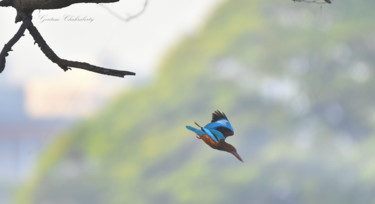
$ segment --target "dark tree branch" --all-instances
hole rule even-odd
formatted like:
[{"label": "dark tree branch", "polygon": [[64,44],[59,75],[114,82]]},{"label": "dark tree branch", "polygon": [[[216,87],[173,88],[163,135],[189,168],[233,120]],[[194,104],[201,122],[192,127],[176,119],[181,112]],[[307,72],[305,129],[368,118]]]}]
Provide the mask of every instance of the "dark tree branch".
[{"label": "dark tree branch", "polygon": [[13,0],[3,0],[1,1],[0,2],[0,6],[2,7],[6,7],[13,6]]},{"label": "dark tree branch", "polygon": [[97,66],[82,62],[73,61],[62,59],[56,55],[52,49],[48,45],[32,22],[32,14],[34,10],[39,9],[57,9],[69,6],[69,5],[77,3],[107,3],[116,2],[120,0],[0,0],[0,6],[4,7],[11,6],[15,8],[17,12],[16,22],[22,21],[21,26],[15,35],[11,39],[7,44],[5,44],[0,54],[0,73],[5,69],[6,58],[12,50],[12,46],[22,37],[27,28],[34,39],[36,44],[40,47],[41,51],[53,62],[59,66],[65,71],[66,71],[72,68],[78,68],[98,73],[103,74],[114,76],[123,77],[127,75],[135,75],[135,72],[117,70],[105,68]]},{"label": "dark tree branch", "polygon": [[0,73],[4,70],[6,61],[6,57],[8,56],[10,51],[12,51],[12,46],[23,36],[26,29],[26,24],[24,23],[22,23],[18,31],[17,32],[10,40],[7,44],[5,44],[0,54]]},{"label": "dark tree branch", "polygon": [[117,2],[120,0],[11,0],[14,1],[14,7],[18,9],[19,10],[28,11],[32,11],[42,9],[57,9],[62,8],[78,3],[110,3]]},{"label": "dark tree branch", "polygon": [[30,18],[26,18],[23,20],[23,24],[25,24],[27,28],[37,44],[38,44],[43,53],[53,62],[57,64],[65,71],[69,70],[71,67],[83,69],[94,72],[102,74],[110,75],[114,76],[123,77],[126,75],[135,75],[135,73],[133,72],[116,70],[95,66],[87,63],[72,61],[67,60],[59,58],[54,52],[48,45],[32,22]]}]

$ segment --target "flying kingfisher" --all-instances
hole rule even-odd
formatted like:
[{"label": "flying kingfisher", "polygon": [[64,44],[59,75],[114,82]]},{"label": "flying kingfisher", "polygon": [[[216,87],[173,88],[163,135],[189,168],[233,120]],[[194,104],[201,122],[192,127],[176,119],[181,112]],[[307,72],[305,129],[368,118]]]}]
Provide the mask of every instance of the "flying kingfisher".
[{"label": "flying kingfisher", "polygon": [[198,139],[202,139],[206,144],[215,149],[219,150],[226,151],[233,154],[236,158],[243,162],[242,158],[240,156],[232,145],[225,142],[226,137],[234,135],[234,131],[231,125],[226,116],[223,112],[216,110],[212,115],[212,119],[210,123],[203,127],[195,122],[195,123],[200,129],[195,128],[190,126],[186,126],[186,128],[196,133]]}]

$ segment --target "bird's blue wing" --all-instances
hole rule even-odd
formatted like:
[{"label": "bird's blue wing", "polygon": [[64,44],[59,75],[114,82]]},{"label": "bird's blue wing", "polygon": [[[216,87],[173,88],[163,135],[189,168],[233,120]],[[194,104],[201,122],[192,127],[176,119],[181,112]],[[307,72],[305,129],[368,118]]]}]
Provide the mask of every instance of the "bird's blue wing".
[{"label": "bird's blue wing", "polygon": [[215,135],[214,134],[211,129],[205,128],[203,126],[202,130],[206,133],[208,134],[206,135],[209,135],[214,141],[219,142],[219,138]]},{"label": "bird's blue wing", "polygon": [[205,126],[207,128],[214,128],[216,129],[220,127],[227,128],[231,131],[233,131],[233,129],[229,121],[225,119],[223,119],[213,122],[210,123]]},{"label": "bird's blue wing", "polygon": [[219,140],[224,139],[225,139],[223,135],[218,131],[214,129],[210,129],[206,128],[203,127],[202,129],[198,129],[190,126],[186,126],[186,128],[194,132],[200,136],[207,135],[213,139],[214,141],[219,142]]},{"label": "bird's blue wing", "polygon": [[214,122],[212,122],[206,125],[205,128],[212,129],[214,129],[222,133],[225,137],[230,136],[232,136],[234,133],[234,131],[230,123],[227,119],[221,118],[223,119],[218,120]]},{"label": "bird's blue wing", "polygon": [[219,131],[215,129],[205,128],[208,129],[210,131],[211,131],[212,134],[216,137],[218,141],[223,140],[225,140],[225,138],[223,134]]},{"label": "bird's blue wing", "polygon": [[186,128],[194,132],[200,136],[207,134],[206,133],[200,129],[196,129],[196,128],[190,126],[186,126]]},{"label": "bird's blue wing", "polygon": [[207,135],[211,137],[214,141],[218,142],[221,140],[225,140],[226,136],[231,136],[235,133],[229,121],[224,113],[217,110],[212,114],[212,118],[211,123],[208,124],[204,127],[202,127],[197,124],[197,126],[201,127],[201,129],[197,129],[193,127],[189,126],[186,126],[186,128],[194,132],[200,136]]}]

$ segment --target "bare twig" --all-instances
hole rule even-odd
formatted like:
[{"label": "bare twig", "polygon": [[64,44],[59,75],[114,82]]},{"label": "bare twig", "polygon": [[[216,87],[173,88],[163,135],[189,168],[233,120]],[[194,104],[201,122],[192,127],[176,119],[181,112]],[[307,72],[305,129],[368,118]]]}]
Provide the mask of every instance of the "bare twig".
[{"label": "bare twig", "polygon": [[143,14],[146,9],[146,8],[148,5],[148,0],[145,0],[145,1],[141,10],[135,14],[131,15],[129,15],[126,17],[124,17],[113,11],[108,7],[106,5],[102,4],[99,5],[101,6],[105,9],[112,15],[122,21],[127,22],[128,22],[138,17]]},{"label": "bare twig", "polygon": [[12,51],[12,46],[23,36],[26,29],[26,24],[24,23],[22,23],[18,31],[17,32],[10,40],[7,44],[5,44],[0,54],[0,73],[4,70],[6,61],[6,57],[7,57],[10,51]]},{"label": "bare twig", "polygon": [[148,0],[144,0],[146,1],[144,2],[142,10],[141,10],[137,13],[130,16],[128,16],[127,21],[133,20],[134,19],[138,17],[143,14],[146,9],[146,8],[148,4]]},{"label": "bare twig", "polygon": [[48,45],[43,38],[37,29],[33,24],[30,18],[27,18],[23,20],[23,24],[25,24],[30,33],[33,37],[35,41],[39,46],[43,53],[53,62],[57,64],[65,71],[66,71],[72,68],[71,67],[83,69],[94,72],[102,74],[110,75],[114,76],[123,77],[126,75],[135,75],[135,73],[133,72],[117,70],[110,69],[96,66],[87,63],[72,61],[67,60],[59,58],[54,52]]}]

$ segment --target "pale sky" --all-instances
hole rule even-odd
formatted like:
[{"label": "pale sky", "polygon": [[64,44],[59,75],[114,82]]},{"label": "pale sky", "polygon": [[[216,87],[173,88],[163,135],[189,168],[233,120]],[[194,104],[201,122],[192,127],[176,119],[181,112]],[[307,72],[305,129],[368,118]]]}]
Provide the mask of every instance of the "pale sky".
[{"label": "pale sky", "polygon": [[[0,76],[0,80],[7,80],[13,85],[25,88],[26,92],[26,104],[27,112],[33,117],[39,118],[58,117],[78,117],[91,113],[106,101],[108,97],[119,91],[128,89],[146,81],[152,83],[160,61],[169,49],[186,36],[192,35],[203,26],[209,16],[222,0],[149,0],[148,6],[143,14],[130,22],[124,22],[116,18],[101,6],[96,4],[79,4],[58,10],[42,11],[36,11],[33,16],[33,22],[39,30],[44,38],[57,55],[68,60],[84,61],[95,65],[137,72],[137,76],[127,76],[125,79],[97,74],[76,69],[64,73],[57,65],[48,60],[35,44],[28,32],[13,48],[13,52],[8,56],[5,70]],[[0,8],[0,45],[5,44],[16,32],[20,24],[14,24],[15,12],[12,8]],[[142,7],[144,0],[121,0],[120,2],[106,5],[112,10],[122,16],[138,12]],[[82,21],[74,22],[67,19],[76,18],[92,19],[92,21]],[[57,21],[42,21],[50,18],[59,20]]]}]

